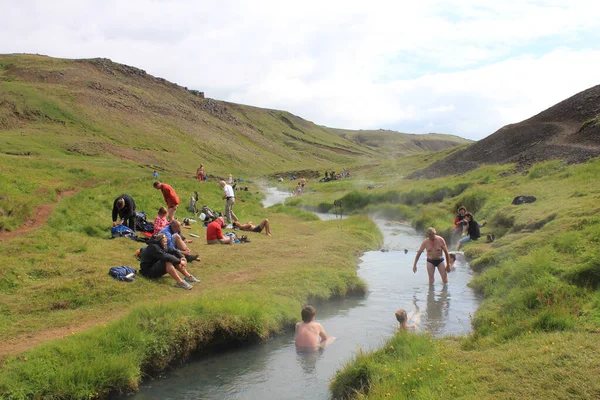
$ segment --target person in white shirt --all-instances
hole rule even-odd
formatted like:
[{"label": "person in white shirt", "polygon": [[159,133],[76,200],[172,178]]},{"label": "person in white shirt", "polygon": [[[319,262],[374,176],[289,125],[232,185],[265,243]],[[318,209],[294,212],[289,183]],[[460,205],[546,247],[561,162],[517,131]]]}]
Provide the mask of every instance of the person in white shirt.
[{"label": "person in white shirt", "polygon": [[219,183],[224,190],[224,194],[222,198],[226,200],[225,209],[225,218],[229,226],[235,221],[239,221],[237,217],[233,211],[233,206],[235,202],[235,196],[233,188],[229,185],[222,179]]}]

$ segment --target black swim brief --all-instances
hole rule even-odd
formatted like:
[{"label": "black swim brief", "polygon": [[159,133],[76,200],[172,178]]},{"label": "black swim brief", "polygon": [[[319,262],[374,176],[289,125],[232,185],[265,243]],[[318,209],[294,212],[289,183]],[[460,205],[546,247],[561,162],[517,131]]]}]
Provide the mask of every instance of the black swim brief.
[{"label": "black swim brief", "polygon": [[254,227],[253,232],[255,232],[260,233],[262,230],[263,229],[259,226],[255,226],[255,229]]},{"label": "black swim brief", "polygon": [[430,263],[436,267],[440,264],[446,260],[443,258],[440,259],[427,259],[427,262]]}]

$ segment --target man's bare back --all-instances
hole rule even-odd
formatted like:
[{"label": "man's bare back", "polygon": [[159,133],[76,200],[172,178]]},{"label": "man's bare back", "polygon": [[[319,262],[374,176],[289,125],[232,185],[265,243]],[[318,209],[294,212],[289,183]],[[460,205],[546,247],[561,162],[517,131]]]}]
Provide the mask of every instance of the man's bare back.
[{"label": "man's bare back", "polygon": [[296,334],[295,341],[296,347],[305,348],[313,348],[315,349],[319,347],[320,343],[328,339],[328,337],[325,332],[321,324],[313,321],[308,323],[302,322],[298,322],[296,325]]}]

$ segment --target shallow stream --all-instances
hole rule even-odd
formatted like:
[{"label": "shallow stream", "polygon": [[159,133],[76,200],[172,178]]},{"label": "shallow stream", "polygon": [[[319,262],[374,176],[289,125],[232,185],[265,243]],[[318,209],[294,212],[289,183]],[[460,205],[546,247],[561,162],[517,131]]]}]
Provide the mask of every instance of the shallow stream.
[{"label": "shallow stream", "polygon": [[[162,399],[329,399],[328,385],[335,372],[351,359],[357,351],[376,349],[392,336],[398,326],[393,313],[400,307],[413,314],[412,323],[417,323],[419,331],[427,330],[435,336],[462,334],[470,332],[470,317],[477,307],[480,299],[466,286],[472,275],[468,264],[459,260],[456,269],[449,274],[449,285],[443,286],[438,274],[434,286],[429,286],[425,266],[425,255],[421,257],[416,275],[412,271],[413,260],[423,238],[409,226],[376,221],[384,236],[384,251],[369,251],[362,256],[358,269],[359,276],[368,284],[369,290],[365,296],[333,300],[323,304],[317,304],[317,321],[322,323],[328,335],[334,336],[338,339],[322,351],[314,353],[298,353],[295,348],[293,331],[265,342],[212,355],[203,355],[181,367],[164,374],[162,378],[144,382],[133,398],[137,400]],[[283,201],[289,195],[271,189],[263,204],[267,206]],[[332,219],[331,215],[318,215],[323,219]]]}]

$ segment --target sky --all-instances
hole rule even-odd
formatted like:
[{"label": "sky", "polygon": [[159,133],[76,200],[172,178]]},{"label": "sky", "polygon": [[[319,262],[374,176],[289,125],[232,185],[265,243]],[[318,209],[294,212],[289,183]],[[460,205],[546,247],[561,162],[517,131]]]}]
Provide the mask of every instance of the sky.
[{"label": "sky", "polygon": [[0,0],[0,53],[34,53],[63,58],[104,58],[143,69],[150,74],[205,93],[206,97],[267,108],[285,110],[320,125],[348,129],[389,129],[409,133],[446,133],[478,141],[507,124],[519,122],[581,91],[600,83],[600,2],[584,0],[404,1],[305,0],[301,2],[274,1],[110,0],[13,1]]}]

